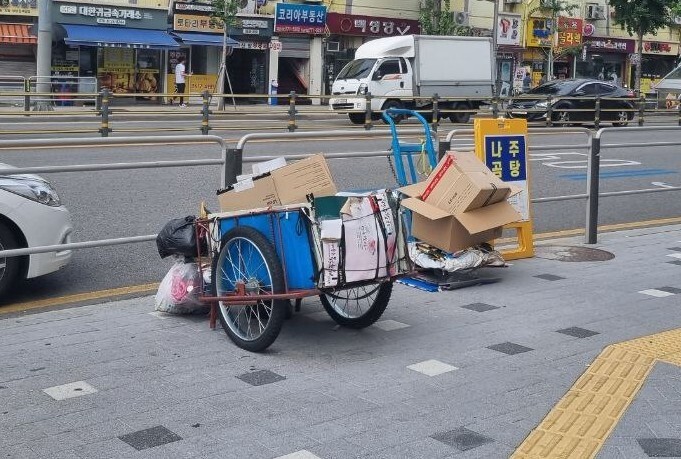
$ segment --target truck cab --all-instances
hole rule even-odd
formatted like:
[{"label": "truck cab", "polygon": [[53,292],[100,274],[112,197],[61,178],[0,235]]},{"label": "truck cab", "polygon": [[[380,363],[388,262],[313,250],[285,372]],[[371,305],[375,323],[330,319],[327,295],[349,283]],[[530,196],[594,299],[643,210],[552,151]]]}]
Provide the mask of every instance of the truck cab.
[{"label": "truck cab", "polygon": [[374,96],[371,102],[372,112],[377,112],[385,108],[384,104],[390,99],[409,98],[413,96],[413,72],[411,64],[408,60],[402,57],[385,57],[381,58],[364,58],[356,59],[347,64],[339,73],[332,86],[332,93],[333,97],[330,101],[331,109],[341,111],[354,111],[358,113],[349,113],[354,123],[352,115],[356,115],[359,123],[364,122],[364,113],[366,109],[366,94],[370,93]]}]

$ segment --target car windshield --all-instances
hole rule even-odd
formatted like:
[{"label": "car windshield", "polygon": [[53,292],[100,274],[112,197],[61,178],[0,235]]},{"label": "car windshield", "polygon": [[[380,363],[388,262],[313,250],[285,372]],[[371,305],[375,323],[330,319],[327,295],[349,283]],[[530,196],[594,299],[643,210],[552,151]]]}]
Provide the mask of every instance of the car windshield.
[{"label": "car windshield", "polygon": [[363,78],[368,76],[374,65],[377,59],[358,59],[352,61],[345,66],[340,72],[337,77],[339,79],[358,79]]},{"label": "car windshield", "polygon": [[560,81],[552,81],[536,87],[529,91],[529,94],[546,95],[565,95],[571,92],[574,88],[576,84],[570,84]]}]

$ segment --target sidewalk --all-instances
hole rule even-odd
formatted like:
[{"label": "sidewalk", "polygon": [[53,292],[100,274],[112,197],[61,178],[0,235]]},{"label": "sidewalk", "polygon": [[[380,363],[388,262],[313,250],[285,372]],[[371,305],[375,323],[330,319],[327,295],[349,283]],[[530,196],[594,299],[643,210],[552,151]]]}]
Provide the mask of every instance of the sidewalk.
[{"label": "sidewalk", "polygon": [[[0,450],[4,457],[23,458],[322,458],[508,458],[522,445],[515,457],[538,457],[537,451],[549,452],[548,457],[588,457],[597,450],[599,458],[645,458],[657,451],[673,456],[681,442],[681,372],[671,359],[655,364],[655,359],[633,359],[659,345],[661,355],[679,355],[681,341],[665,336],[632,344],[638,351],[620,359],[629,371],[609,372],[592,362],[608,345],[681,327],[681,225],[600,234],[598,246],[583,246],[582,237],[550,241],[537,246],[538,256],[488,273],[504,278],[499,283],[440,293],[427,293],[397,285],[388,308],[379,323],[358,332],[337,327],[314,298],[303,301],[303,311],[293,316],[267,354],[252,354],[235,347],[221,329],[210,331],[207,318],[155,315],[150,297],[0,319]],[[569,397],[559,405],[571,416],[562,434],[549,431],[556,418],[541,422],[569,390],[588,395],[589,383],[572,385],[587,370],[596,390],[603,388],[607,393],[581,398],[584,402],[571,409]],[[593,247],[616,255],[609,261],[560,261],[568,258],[584,260],[606,255]],[[634,399],[628,410],[618,397]],[[597,426],[611,418],[611,428]],[[556,246],[578,246],[572,252]],[[616,402],[619,411],[607,407]]]}]

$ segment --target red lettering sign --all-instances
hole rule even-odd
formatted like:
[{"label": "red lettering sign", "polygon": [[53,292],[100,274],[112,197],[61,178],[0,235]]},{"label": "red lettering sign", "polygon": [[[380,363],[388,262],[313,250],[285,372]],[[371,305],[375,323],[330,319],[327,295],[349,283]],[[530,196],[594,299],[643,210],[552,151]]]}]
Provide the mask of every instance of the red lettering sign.
[{"label": "red lettering sign", "polygon": [[391,18],[351,15],[336,13],[327,13],[327,26],[331,34],[362,36],[373,36],[378,37],[407,35],[420,33],[420,25],[418,21],[414,20]]}]

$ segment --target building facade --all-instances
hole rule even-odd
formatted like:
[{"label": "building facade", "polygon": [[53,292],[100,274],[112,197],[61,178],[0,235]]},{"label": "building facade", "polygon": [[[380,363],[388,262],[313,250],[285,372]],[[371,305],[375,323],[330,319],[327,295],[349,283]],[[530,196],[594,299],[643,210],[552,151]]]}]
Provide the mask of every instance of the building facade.
[{"label": "building facade", "polygon": [[4,77],[14,77],[27,78],[36,75],[36,55],[37,37],[35,31],[38,15],[37,0],[23,1],[0,2],[0,75]]}]

